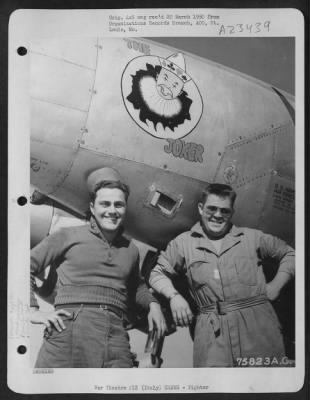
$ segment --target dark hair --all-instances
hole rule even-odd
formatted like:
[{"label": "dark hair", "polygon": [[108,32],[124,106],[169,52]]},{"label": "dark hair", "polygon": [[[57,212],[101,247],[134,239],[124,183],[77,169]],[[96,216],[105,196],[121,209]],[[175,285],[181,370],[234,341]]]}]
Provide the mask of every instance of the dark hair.
[{"label": "dark hair", "polygon": [[124,193],[126,201],[127,202],[130,192],[129,186],[124,183],[120,181],[115,181],[105,180],[97,183],[96,184],[90,194],[90,201],[93,202],[95,201],[97,192],[101,189],[103,188],[116,189],[120,189]]},{"label": "dark hair", "polygon": [[207,186],[206,186],[202,192],[201,197],[201,203],[205,205],[206,199],[207,201],[208,196],[212,194],[222,198],[230,197],[229,198],[233,207],[236,197],[236,193],[232,188],[231,186],[225,184],[217,183],[212,183]]}]

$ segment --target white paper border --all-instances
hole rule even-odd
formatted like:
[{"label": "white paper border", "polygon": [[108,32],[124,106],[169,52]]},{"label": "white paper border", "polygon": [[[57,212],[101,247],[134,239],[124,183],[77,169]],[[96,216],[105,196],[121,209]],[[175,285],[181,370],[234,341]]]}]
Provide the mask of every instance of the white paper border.
[{"label": "white paper border", "polygon": [[[121,384],[138,385],[139,390],[134,392],[150,393],[229,392],[296,392],[303,386],[305,358],[304,349],[304,189],[304,141],[304,52],[304,21],[302,13],[294,9],[199,9],[199,13],[219,15],[224,26],[237,26],[237,24],[254,24],[259,21],[270,21],[270,31],[255,33],[243,32],[231,33],[230,27],[220,37],[295,36],[296,40],[296,156],[296,247],[298,272],[296,286],[296,368],[217,369],[152,369],[112,370],[82,369],[54,369],[52,374],[35,374],[32,368],[28,367],[28,356],[16,353],[17,346],[23,345],[28,346],[26,284],[29,280],[28,268],[30,233],[29,206],[20,207],[17,203],[18,196],[24,195],[29,199],[29,133],[30,119],[28,93],[28,64],[27,57],[20,57],[15,50],[21,46],[27,47],[34,38],[48,39],[54,37],[86,36],[101,37],[125,37],[124,32],[107,32],[108,15],[171,13],[188,14],[197,13],[196,9],[136,9],[128,10],[17,10],[11,15],[9,29],[9,151],[8,212],[9,217],[8,290],[8,330],[12,329],[20,332],[20,337],[11,337],[8,344],[8,386],[16,392],[28,393],[126,393],[122,390],[108,391],[106,385],[117,386]],[[215,26],[210,29],[176,27],[166,28],[163,36],[160,25],[150,27],[140,27],[138,32],[128,32],[129,37],[174,36],[202,36],[219,37],[219,30]],[[166,390],[165,385],[180,384],[180,390]],[[195,386],[203,386],[208,388],[194,390]],[[95,385],[102,386],[102,390],[96,389]]]}]

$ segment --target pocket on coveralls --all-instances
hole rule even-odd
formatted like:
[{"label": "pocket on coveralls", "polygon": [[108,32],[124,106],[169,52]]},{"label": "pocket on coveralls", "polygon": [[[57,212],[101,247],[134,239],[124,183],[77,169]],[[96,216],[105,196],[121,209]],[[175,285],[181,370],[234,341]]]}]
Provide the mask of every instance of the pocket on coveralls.
[{"label": "pocket on coveralls", "polygon": [[210,264],[205,261],[200,261],[198,260],[191,263],[188,268],[194,287],[197,288],[204,285],[209,282],[212,277],[213,271]]},{"label": "pocket on coveralls", "polygon": [[257,284],[257,265],[256,258],[243,256],[236,256],[238,257],[234,257],[234,263],[238,279],[242,284],[246,285],[253,286]]}]

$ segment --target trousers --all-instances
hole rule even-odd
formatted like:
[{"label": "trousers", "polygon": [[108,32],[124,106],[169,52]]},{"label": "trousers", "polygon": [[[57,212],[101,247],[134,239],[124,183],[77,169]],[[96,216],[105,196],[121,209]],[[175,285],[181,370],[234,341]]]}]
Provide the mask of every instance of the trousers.
[{"label": "trousers", "polygon": [[[196,324],[194,338],[194,367],[226,367],[241,366],[241,360],[253,358],[257,361],[257,366],[278,366],[282,366],[285,355],[284,344],[280,324],[271,304],[267,301],[266,303],[229,312],[223,315],[219,315],[215,312],[210,312],[199,315]],[[275,363],[272,365],[270,359]]]},{"label": "trousers", "polygon": [[129,368],[133,367],[133,358],[130,349],[129,336],[124,327],[124,322],[123,318],[110,311],[99,308],[89,308],[79,305],[76,307],[62,308],[71,313],[70,317],[64,316],[62,318],[66,327],[63,331],[59,332],[54,327],[51,329],[45,329],[43,342],[36,361],[35,368]]}]

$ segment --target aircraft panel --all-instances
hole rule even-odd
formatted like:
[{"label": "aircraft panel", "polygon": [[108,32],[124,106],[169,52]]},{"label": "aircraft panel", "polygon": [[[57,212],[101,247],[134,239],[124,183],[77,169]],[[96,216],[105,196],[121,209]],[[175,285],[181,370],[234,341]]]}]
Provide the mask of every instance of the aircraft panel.
[{"label": "aircraft panel", "polygon": [[40,192],[49,195],[53,193],[57,187],[63,180],[71,166],[74,155],[74,151],[57,145],[57,165],[55,162],[55,145],[50,144],[33,140],[31,144],[31,160],[30,164],[31,170],[31,184],[39,188]]},{"label": "aircraft panel", "polygon": [[[160,61],[169,59],[172,53],[172,49],[156,45],[152,42],[134,39],[100,39],[100,47],[98,55],[98,65],[94,89],[96,93],[92,100],[85,136],[84,147],[97,151],[101,151],[164,169],[201,180],[210,180],[214,177],[226,145],[238,140],[249,138],[263,129],[269,129],[292,118],[277,94],[269,87],[226,68],[222,68],[215,64],[184,53],[185,66],[190,82],[184,83],[184,89],[191,97],[190,120],[176,121],[174,126],[165,126],[165,120],[145,114],[138,101],[134,104],[135,100],[129,101],[134,86],[133,79],[134,72],[144,71],[148,64],[155,68]],[[194,113],[201,112],[200,118]],[[147,52],[144,47],[149,46]]]},{"label": "aircraft panel", "polygon": [[[248,226],[246,227],[261,229],[259,222],[261,213],[262,212],[267,194],[272,173],[270,172],[266,172],[242,183],[236,188],[237,198],[235,206],[235,210],[233,218],[233,222],[240,226]],[[268,218],[271,218],[270,214]]]},{"label": "aircraft panel", "polygon": [[276,136],[275,146],[276,144],[275,153],[275,168],[280,176],[289,178],[291,180],[295,180],[295,128],[292,122],[288,124],[280,127],[278,133]]},{"label": "aircraft panel", "polygon": [[[47,168],[45,158],[33,155],[32,168],[36,176],[33,183],[41,189],[46,190],[44,170],[42,176],[39,169],[50,168],[53,176],[49,188],[55,199],[63,202],[79,213],[83,213],[87,204],[87,193],[81,189],[89,171],[107,164],[113,166],[128,176],[128,182],[135,187],[135,180],[142,182],[147,190],[141,198],[144,217],[150,222],[153,218],[165,221],[173,218],[177,232],[188,227],[193,218],[186,210],[183,196],[191,185],[188,181],[193,180],[193,193],[205,182],[217,180],[232,184],[241,194],[241,204],[249,213],[244,224],[256,227],[271,173],[275,168],[280,175],[287,176],[293,161],[288,154],[293,141],[292,117],[283,101],[272,87],[212,62],[148,41],[138,39],[100,38],[94,51],[98,52],[96,72],[67,61],[72,56],[70,51],[66,57],[65,49],[70,47],[70,39],[60,47],[63,59],[33,54],[40,62],[41,75],[34,86],[34,93],[42,91],[43,100],[34,100],[35,107],[42,108],[33,113],[39,122],[34,129],[34,150],[37,139],[56,144],[62,139],[62,149],[67,146],[73,150],[62,162],[63,173],[60,172],[58,157],[50,159]],[[149,69],[157,71],[152,84],[156,84],[161,66],[168,61],[182,70],[183,90],[190,98],[191,104],[181,120],[173,120],[173,125],[167,125],[165,119],[143,114],[135,96],[133,76]],[[79,88],[77,98],[82,97],[90,107],[89,112],[84,112],[84,121],[78,117],[62,115],[60,109],[69,110],[67,90],[59,86],[57,79],[60,70],[69,87]],[[252,198],[255,206],[248,210],[246,198],[248,189],[253,187]],[[89,47],[91,42],[87,39],[80,42],[81,53],[87,47],[86,57],[90,58]],[[53,96],[59,100],[59,105],[49,103],[50,86],[55,88]],[[186,186],[173,190],[176,178],[181,181],[185,176]],[[88,90],[88,97],[84,97],[87,81],[91,82],[91,76],[93,81]],[[44,71],[45,64],[51,71],[55,67],[55,74]],[[260,193],[256,190],[259,182],[264,186]],[[57,121],[66,121],[58,131]],[[51,111],[54,107],[59,107],[58,111]],[[290,124],[288,130],[281,127]],[[153,174],[146,175],[148,168]],[[157,174],[160,178],[155,186]],[[79,152],[75,160],[74,152]],[[84,151],[78,151],[81,145]],[[48,153],[52,147],[47,146]],[[38,77],[34,73],[33,80]],[[70,90],[76,96],[76,91]]]},{"label": "aircraft panel", "polygon": [[95,74],[95,70],[90,69],[58,59],[45,55],[35,53],[31,53],[31,72],[30,93],[31,97],[36,99],[81,111],[87,111],[89,107],[90,101],[93,93],[92,91]]},{"label": "aircraft panel", "polygon": [[215,181],[231,184],[236,188],[241,187],[244,183],[249,182],[267,173],[270,173],[274,166],[275,142],[275,137],[279,131],[278,129],[271,129],[257,133],[255,136],[245,139],[241,138],[237,141],[227,146],[223,156],[218,170],[214,178]]},{"label": "aircraft panel", "polygon": [[[85,67],[93,70],[96,68],[97,54],[97,38],[88,37],[79,38],[75,36],[74,39],[70,38],[62,38],[60,41],[59,38],[34,42],[31,43],[31,52],[40,55],[44,55],[69,63]],[[83,51],[81,51],[81,41],[83,44]]]},{"label": "aircraft panel", "polygon": [[[45,142],[52,145],[63,147],[68,149],[76,150],[83,133],[83,128],[87,113],[58,105],[35,99],[32,99],[31,104],[31,133],[33,141]],[[55,165],[62,161],[56,156]],[[44,156],[46,152],[42,152],[41,156]]]},{"label": "aircraft panel", "polygon": [[246,221],[245,225],[254,228],[258,227],[258,221],[264,205],[264,201],[271,176],[274,168],[275,140],[278,130],[274,129],[270,129],[256,134],[249,138],[240,140],[228,146],[225,151],[218,170],[213,181],[225,183],[232,185],[236,191],[238,198],[236,204],[236,210],[234,218],[242,225],[242,220],[246,215]]},{"label": "aircraft panel", "polygon": [[295,185],[294,180],[277,174],[271,176],[270,184],[265,199],[265,203],[260,218],[259,223],[260,229],[266,232],[271,233],[287,241],[290,245],[295,246]]},{"label": "aircraft panel", "polygon": [[[204,113],[207,123],[211,116],[218,125],[215,125],[217,135],[229,132],[233,135],[228,135],[229,139],[233,140],[237,139],[240,134],[246,137],[251,136],[252,131],[249,131],[249,125],[255,131],[263,126],[267,129],[273,125],[276,126],[286,120],[290,121],[290,116],[283,104],[279,100],[272,87],[265,83],[237,71],[203,58],[190,54],[186,58],[186,66],[188,71],[191,71],[191,77],[196,83],[201,93],[204,104]],[[208,131],[202,131],[202,135],[206,135]],[[150,42],[153,46],[155,42]],[[199,124],[196,129],[199,130]]]},{"label": "aircraft panel", "polygon": [[32,133],[31,150],[31,181],[34,186],[38,187],[41,192],[47,194],[51,194],[62,181],[69,171],[84,131],[82,130],[87,113],[33,99],[32,99],[31,106],[31,129]]},{"label": "aircraft panel", "polygon": [[205,182],[185,177],[147,165],[130,161],[123,158],[113,156],[80,148],[75,159],[69,174],[61,186],[50,196],[65,205],[70,205],[70,209],[82,215],[88,208],[89,198],[86,188],[87,177],[90,172],[104,166],[112,166],[120,172],[125,182],[130,183],[131,192],[128,204],[128,214],[126,220],[126,226],[128,230],[135,238],[155,247],[163,247],[171,239],[179,233],[187,229],[198,219],[197,202]]}]

